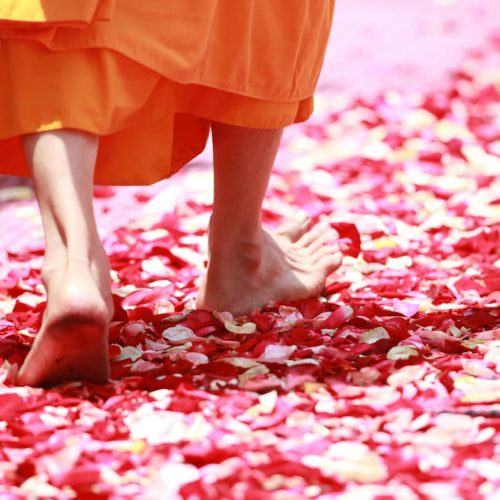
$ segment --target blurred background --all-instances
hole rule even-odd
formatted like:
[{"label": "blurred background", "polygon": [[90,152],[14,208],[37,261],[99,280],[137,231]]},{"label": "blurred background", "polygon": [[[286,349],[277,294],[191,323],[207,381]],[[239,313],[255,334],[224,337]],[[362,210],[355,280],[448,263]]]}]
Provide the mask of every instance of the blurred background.
[{"label": "blurred background", "polygon": [[[339,91],[365,96],[389,89],[412,91],[438,90],[446,85],[449,74],[460,66],[464,59],[483,49],[494,36],[500,43],[500,0],[337,0],[333,28],[322,74],[319,82],[318,91]],[[496,54],[490,53],[486,64],[500,68],[498,50]]]},{"label": "blurred background", "polygon": [[[323,70],[317,88],[317,109],[319,114],[329,99],[369,97],[388,90],[397,90],[405,92],[433,92],[445,88],[450,74],[472,57],[481,57],[483,66],[500,69],[500,0],[337,0],[333,28]],[[205,152],[174,178],[146,187],[96,188],[96,208],[100,230],[103,236],[118,227],[139,219],[152,219],[162,213],[173,209],[179,198],[189,196],[195,191],[204,191],[210,197],[210,183],[211,149],[209,145]],[[42,235],[40,221],[29,180],[19,178],[0,176],[0,252],[15,251],[30,245],[40,245]],[[289,157],[285,141],[277,162],[284,161]],[[300,127],[289,127],[285,137],[300,133]]]}]

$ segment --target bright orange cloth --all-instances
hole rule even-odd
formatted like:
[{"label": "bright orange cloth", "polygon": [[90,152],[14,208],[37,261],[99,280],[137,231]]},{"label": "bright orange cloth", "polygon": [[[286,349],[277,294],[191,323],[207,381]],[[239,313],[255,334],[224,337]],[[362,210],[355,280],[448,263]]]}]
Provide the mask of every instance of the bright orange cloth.
[{"label": "bright orange cloth", "polygon": [[312,97],[323,59],[332,20],[334,0],[148,0],[142,3],[135,0],[0,0],[0,172],[25,176],[28,172],[20,140],[20,134],[64,128],[75,128],[98,134],[100,139],[95,181],[104,184],[148,184],[169,176],[202,151],[205,146],[211,121],[258,128],[276,128],[307,119],[312,111]]}]

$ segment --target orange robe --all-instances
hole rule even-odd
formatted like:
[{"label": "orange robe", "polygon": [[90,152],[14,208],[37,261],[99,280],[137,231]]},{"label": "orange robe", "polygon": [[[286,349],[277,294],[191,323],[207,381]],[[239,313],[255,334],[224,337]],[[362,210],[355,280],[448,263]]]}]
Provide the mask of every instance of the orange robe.
[{"label": "orange robe", "polygon": [[95,181],[99,184],[149,184],[171,175],[202,151],[206,143],[211,121],[256,128],[277,128],[307,119],[313,110],[313,95],[325,52],[333,15],[334,0],[0,0],[0,174],[29,175],[20,140],[22,134],[65,128],[82,130],[100,135]]}]

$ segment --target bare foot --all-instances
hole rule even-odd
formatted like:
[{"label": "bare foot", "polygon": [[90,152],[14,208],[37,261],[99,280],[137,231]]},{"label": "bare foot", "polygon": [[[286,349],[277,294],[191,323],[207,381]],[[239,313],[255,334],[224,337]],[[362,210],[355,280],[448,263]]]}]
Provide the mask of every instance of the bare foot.
[{"label": "bare foot", "polygon": [[100,288],[88,263],[71,261],[43,277],[47,282],[48,301],[41,328],[26,359],[19,372],[18,383],[22,385],[39,386],[50,386],[73,380],[87,380],[95,382],[106,382],[109,377],[108,344],[108,332],[110,311],[106,296],[102,294]]},{"label": "bare foot", "polygon": [[307,231],[304,224],[296,224],[271,234],[263,230],[260,242],[228,245],[224,251],[211,251],[207,274],[202,284],[197,302],[197,307],[207,309],[231,312],[236,315],[246,314],[272,301],[299,299],[319,295],[323,289],[327,277],[341,265],[342,256],[335,242],[339,235],[326,224],[319,224]]},{"label": "bare foot", "polygon": [[[104,298],[108,312],[108,318],[110,322],[114,314],[114,305],[111,293],[111,282],[109,261],[102,244],[98,241],[92,253],[92,258],[90,261],[90,270],[95,282],[97,283],[101,296]],[[42,273],[42,281],[47,291],[48,291],[53,281],[53,277],[60,271],[61,264],[66,258],[66,253],[63,246],[55,252],[48,254],[46,252]]]},{"label": "bare foot", "polygon": [[295,242],[307,232],[309,228],[311,222],[310,218],[306,212],[302,210],[298,210],[275,231],[271,233],[276,236],[285,238],[292,242]]}]

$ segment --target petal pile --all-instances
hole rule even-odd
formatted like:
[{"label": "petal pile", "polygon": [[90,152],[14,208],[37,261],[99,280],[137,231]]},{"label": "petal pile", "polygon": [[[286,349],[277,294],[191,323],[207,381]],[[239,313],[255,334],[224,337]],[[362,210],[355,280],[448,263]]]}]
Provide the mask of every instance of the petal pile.
[{"label": "petal pile", "polygon": [[[322,97],[317,117],[300,127],[282,144],[288,159],[276,167],[265,204],[264,219],[271,228],[290,215],[290,205],[301,206],[314,220],[327,219],[348,247],[343,265],[329,280],[321,298],[271,304],[246,317],[194,309],[194,302],[206,258],[206,231],[211,207],[205,189],[193,192],[162,218],[116,229],[104,242],[111,261],[116,312],[110,333],[111,383],[104,385],[74,382],[49,390],[13,386],[8,375],[23,361],[40,324],[46,300],[39,275],[43,249],[39,242],[10,255],[0,280],[0,358],[0,485],[4,498],[109,498],[200,499],[397,498],[497,498],[500,479],[500,72],[481,70],[478,54],[451,79],[448,90],[428,95],[388,91],[371,100]],[[208,173],[190,172],[192,185],[206,183]],[[138,197],[137,203],[148,203],[148,196]],[[108,188],[99,196],[113,197]]]}]

